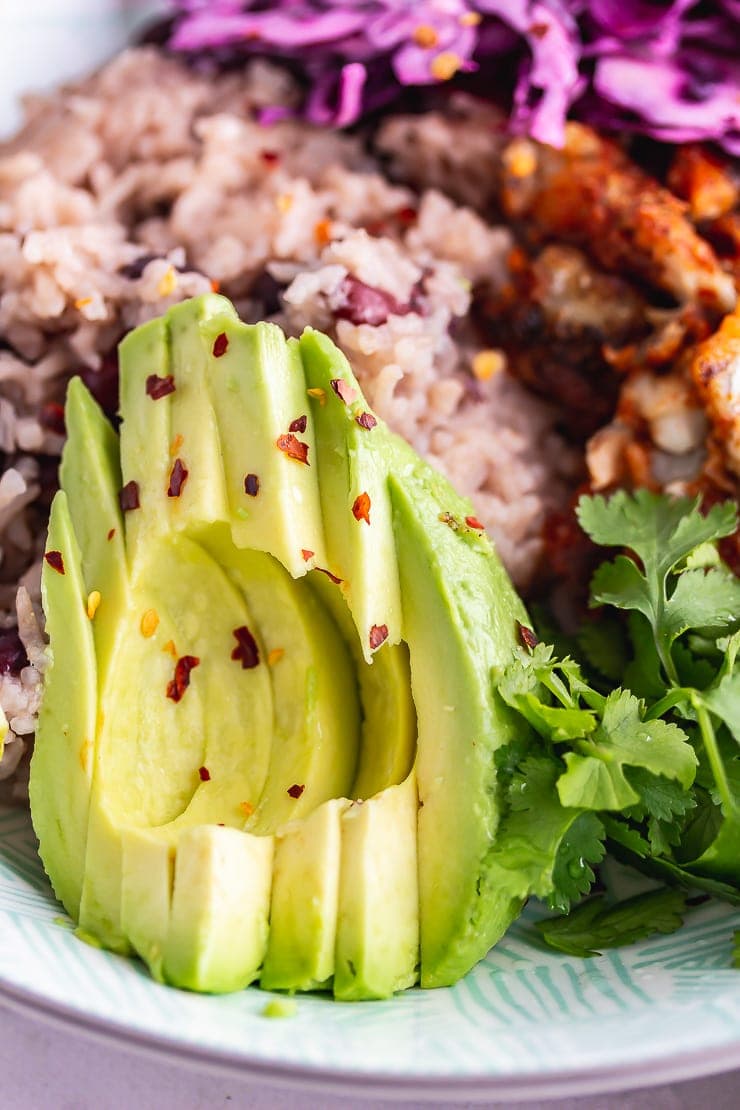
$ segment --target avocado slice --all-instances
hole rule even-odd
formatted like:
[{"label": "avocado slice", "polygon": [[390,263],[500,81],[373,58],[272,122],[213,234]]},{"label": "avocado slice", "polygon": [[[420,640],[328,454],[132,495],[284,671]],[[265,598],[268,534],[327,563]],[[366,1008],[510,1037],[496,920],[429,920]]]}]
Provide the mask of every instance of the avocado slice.
[{"label": "avocado slice", "polygon": [[527,623],[526,613],[487,537],[467,522],[472,509],[441,476],[399,442],[397,446],[397,468],[388,476],[403,595],[404,636],[410,647],[411,682],[418,723],[418,751],[416,765],[420,801],[418,841],[421,936],[421,986],[429,987],[453,984],[483,957],[512,921],[521,907],[506,900],[502,906],[489,873],[489,858],[499,817],[494,752],[515,737],[514,719],[492,688],[491,668],[510,659],[517,643],[517,621]]},{"label": "avocado slice", "polygon": [[202,322],[201,333],[209,354],[208,375],[212,403],[219,428],[233,539],[237,547],[270,552],[295,579],[305,574],[312,563],[325,566],[326,557],[315,460],[316,447],[303,370],[296,346],[287,343],[281,329],[271,324],[245,325],[224,315]]},{"label": "avocado slice", "polygon": [[[136,950],[161,980],[196,991],[229,991],[256,980],[274,990],[332,989],[338,999],[383,998],[418,981],[430,987],[453,982],[483,956],[520,908],[498,895],[489,868],[499,814],[494,752],[513,737],[512,719],[492,688],[491,670],[511,657],[524,611],[468,504],[368,410],[345,357],[318,332],[288,342],[274,325],[244,325],[225,299],[211,296],[187,302],[132,333],[121,346],[121,442],[79,382],[70,389],[67,449],[47,554],[68,557],[71,574],[53,578],[53,557],[43,571],[53,664],[32,767],[32,803],[46,867],[82,934],[118,951]],[[67,797],[56,798],[58,780],[70,783]],[[100,596],[90,619],[91,591]]]},{"label": "avocado slice", "polygon": [[41,586],[51,658],[36,732],[43,742],[35,744],[29,788],[34,829],[39,841],[40,855],[56,895],[72,918],[78,919],[84,876],[90,791],[97,710],[97,668],[91,620],[87,617],[87,590],[82,576],[81,557],[65,493],[59,490],[52,503]]},{"label": "avocado slice", "polygon": [[413,771],[402,783],[388,788],[366,801],[356,800],[342,815],[342,839],[334,989],[335,997],[342,1000],[383,999],[417,982],[419,955],[419,916],[416,831],[418,802],[415,775]]},{"label": "avocado slice", "polygon": [[329,571],[340,580],[339,585],[354,620],[367,663],[382,644],[397,644],[401,638],[401,598],[387,479],[389,469],[388,434],[368,409],[346,358],[325,335],[306,328],[299,344],[312,404],[316,433],[321,510],[324,518]]},{"label": "avocado slice", "polygon": [[268,946],[260,982],[263,988],[304,991],[330,987],[334,971],[342,837],[341,832],[341,817],[350,802],[342,798],[335,798],[321,805],[305,819],[289,823],[277,832],[271,904],[271,924]]}]

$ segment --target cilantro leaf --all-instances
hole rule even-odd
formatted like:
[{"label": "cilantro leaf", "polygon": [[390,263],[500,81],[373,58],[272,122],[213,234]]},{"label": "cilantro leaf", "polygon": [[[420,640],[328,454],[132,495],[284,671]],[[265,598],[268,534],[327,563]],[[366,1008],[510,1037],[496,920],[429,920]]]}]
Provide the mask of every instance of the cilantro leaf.
[{"label": "cilantro leaf", "polygon": [[740,744],[740,669],[733,673],[725,674],[715,686],[701,693],[701,700],[705,706],[725,724],[736,741]]},{"label": "cilantro leaf", "polygon": [[609,851],[616,859],[646,874],[691,890],[703,890],[723,900],[740,905],[740,887],[736,878],[727,880],[691,871],[692,864],[684,865],[666,857],[654,855],[647,840],[638,830],[629,826],[623,819],[605,814],[601,819],[606,831]]},{"label": "cilantro leaf", "polygon": [[630,547],[641,559],[646,576],[664,578],[671,569],[700,545],[732,534],[736,526],[736,512],[731,502],[716,504],[705,516],[699,512],[699,498],[670,498],[641,488],[632,494],[620,490],[608,500],[601,496],[582,496],[577,507],[577,515],[582,528],[599,546]]},{"label": "cilantro leaf", "polygon": [[669,587],[668,577],[697,547],[733,533],[738,519],[731,502],[715,505],[705,516],[698,510],[699,501],[685,498],[672,499],[643,489],[631,494],[620,491],[607,500],[601,496],[580,498],[577,512],[581,525],[595,542],[608,546],[629,547],[641,561],[641,567],[630,557],[623,555],[599,567],[592,581],[592,606],[606,604],[640,613],[649,620],[661,665],[669,682],[678,686],[678,677],[671,653],[672,642],[687,628],[707,626],[719,631],[731,626],[737,618],[740,587],[725,568],[719,566],[705,572],[701,569],[684,569],[677,582]]},{"label": "cilantro leaf", "polygon": [[640,795],[639,804],[625,811],[625,816],[631,819],[645,822],[647,834],[651,849],[656,854],[669,854],[672,848],[680,843],[687,814],[696,808],[697,804],[692,793],[683,789],[681,785],[662,776],[658,776],[639,768],[631,768],[627,773],[629,781]]},{"label": "cilantro leaf", "polygon": [[[496,674],[498,693],[509,706],[518,711],[543,738],[561,742],[582,736],[595,727],[596,717],[592,711],[579,708],[572,692],[573,688],[585,687],[577,665],[571,660],[557,661],[552,659],[552,648],[539,643],[531,655],[521,651],[514,662]],[[551,704],[556,697],[561,704]]]},{"label": "cilantro leaf", "polygon": [[663,889],[642,894],[611,906],[607,905],[603,895],[587,900],[564,917],[546,919],[537,923],[536,927],[548,945],[571,956],[590,957],[601,955],[601,949],[624,946],[645,938],[655,933],[670,934],[681,926],[686,906],[686,893],[675,889]]},{"label": "cilantro leaf", "polygon": [[557,782],[558,794],[563,805],[594,810],[620,810],[639,802],[640,797],[625,775],[624,766],[640,767],[657,775],[676,780],[687,790],[692,784],[698,759],[684,732],[677,726],[661,720],[641,721],[640,702],[628,690],[615,690],[607,697],[601,722],[590,737],[576,742],[575,750],[564,755],[567,769]]},{"label": "cilantro leaf", "polygon": [[523,899],[531,895],[548,900],[552,908],[567,910],[571,902],[589,891],[594,878],[591,865],[600,862],[604,854],[602,824],[595,815],[563,807],[558,799],[556,782],[562,766],[553,756],[529,756],[513,778],[508,792],[509,810],[499,826],[495,846],[489,858],[490,869],[497,874],[497,882],[514,897]]},{"label": "cilantro leaf", "polygon": [[687,570],[678,577],[675,587],[665,606],[663,617],[663,633],[670,644],[686,630],[700,628],[718,635],[726,629],[736,625],[740,617],[740,580],[727,568],[722,566],[708,570]]}]

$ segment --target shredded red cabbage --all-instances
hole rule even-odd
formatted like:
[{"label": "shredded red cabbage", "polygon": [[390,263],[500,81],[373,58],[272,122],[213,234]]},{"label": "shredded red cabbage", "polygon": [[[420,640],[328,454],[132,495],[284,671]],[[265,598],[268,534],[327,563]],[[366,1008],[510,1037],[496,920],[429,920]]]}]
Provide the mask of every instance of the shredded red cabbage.
[{"label": "shredded red cabbage", "polygon": [[[173,51],[230,59],[256,54],[290,61],[304,75],[308,89],[302,113],[311,122],[345,127],[393,100],[403,86],[437,85],[473,72],[497,100],[508,96],[511,130],[553,145],[562,145],[565,120],[569,115],[621,129],[628,128],[665,141],[715,140],[733,154],[740,154],[740,0],[513,0],[282,0],[173,0],[177,9],[169,44]],[[285,108],[266,109],[266,121],[285,117]]]}]

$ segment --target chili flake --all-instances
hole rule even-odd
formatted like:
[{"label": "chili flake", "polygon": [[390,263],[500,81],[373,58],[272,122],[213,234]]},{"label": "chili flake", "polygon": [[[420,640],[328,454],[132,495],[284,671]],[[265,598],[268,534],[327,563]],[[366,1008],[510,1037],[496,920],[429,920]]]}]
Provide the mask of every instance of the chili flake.
[{"label": "chili flake", "polygon": [[321,573],[325,575],[335,584],[341,584],[343,580],[335,575],[327,569],[319,567],[314,568]]},{"label": "chili flake", "polygon": [[318,399],[320,406],[323,407],[326,402],[326,393],[321,387],[314,387],[307,389],[307,394],[312,397]]},{"label": "chili flake", "polygon": [[314,238],[319,246],[325,246],[331,241],[332,235],[332,222],[328,219],[320,219],[314,226]]},{"label": "chili flake", "polygon": [[307,421],[307,416],[304,414],[293,420],[289,426],[289,432],[303,433],[306,431]]},{"label": "chili flake", "polygon": [[352,513],[357,521],[365,521],[369,526],[370,522],[370,516],[371,500],[366,491],[357,496],[352,507]]},{"label": "chili flake", "polygon": [[352,388],[349,383],[342,379],[331,379],[330,384],[336,395],[347,404],[352,403],[357,397],[357,391]]},{"label": "chili flake", "polygon": [[453,52],[444,51],[437,55],[433,60],[430,66],[431,75],[438,81],[445,81],[450,79],[460,70],[462,63],[460,56]]},{"label": "chili flake", "polygon": [[218,358],[222,357],[227,351],[229,344],[228,336],[222,332],[215,338],[212,349],[213,357]]},{"label": "chili flake", "polygon": [[310,465],[308,461],[308,445],[298,440],[294,434],[284,434],[279,436],[276,442],[277,447],[289,457],[306,465]]},{"label": "chili flake", "polygon": [[383,624],[384,625],[373,625],[370,630],[369,637],[370,646],[372,650],[376,650],[387,639],[388,633],[387,625]]},{"label": "chili flake", "polygon": [[275,167],[281,160],[279,152],[269,149],[264,149],[259,152],[260,160],[267,166],[271,168]]},{"label": "chili flake", "polygon": [[477,26],[482,20],[482,16],[480,13],[471,11],[461,14],[459,17],[459,23],[463,26]]},{"label": "chili flake", "polygon": [[372,430],[377,424],[377,420],[370,412],[363,412],[356,417],[356,421],[359,426],[366,430]]},{"label": "chili flake", "polygon": [[168,297],[174,292],[178,284],[178,278],[177,273],[174,267],[170,266],[164,273],[157,286],[157,292],[160,297]]},{"label": "chili flake", "polygon": [[288,788],[287,792],[292,799],[297,799],[301,796],[305,789],[305,784],[294,784]]},{"label": "chili flake", "polygon": [[166,696],[175,702],[179,702],[183,696],[190,683],[190,672],[200,664],[200,658],[189,655],[185,655],[177,660],[173,679],[168,683],[167,687]]},{"label": "chili flake", "polygon": [[45,553],[44,558],[48,565],[57,572],[63,576],[65,573],[65,568],[62,553],[59,551],[49,551]]},{"label": "chili flake", "polygon": [[221,285],[220,281],[216,279],[212,279],[210,283],[212,293],[217,293],[220,291]]},{"label": "chili flake", "polygon": [[502,351],[493,348],[477,351],[472,360],[472,371],[475,378],[479,381],[487,381],[505,369],[506,365],[506,357]]},{"label": "chili flake", "polygon": [[201,766],[198,770],[199,777],[201,781],[205,782],[210,781],[211,777],[209,770],[205,766]]},{"label": "chili flake", "polygon": [[243,669],[250,669],[256,667],[259,663],[259,648],[253,636],[245,624],[233,630],[233,634],[237,641],[237,646],[232,650],[231,659],[240,662]]},{"label": "chili flake", "polygon": [[470,515],[465,517],[465,523],[472,529],[480,531],[485,531],[485,526],[474,516]]},{"label": "chili flake", "polygon": [[308,562],[313,557],[315,553],[308,549],[301,549],[301,554],[304,561]]},{"label": "chili flake", "polygon": [[420,24],[415,29],[412,35],[414,42],[419,46],[423,48],[430,48],[438,44],[439,38],[438,32],[433,26],[426,24]]},{"label": "chili flake", "polygon": [[274,666],[282,659],[285,653],[285,648],[274,648],[268,654],[267,661],[269,666]]},{"label": "chili flake", "polygon": [[254,811],[254,805],[248,801],[244,801],[238,804],[240,810],[246,818],[250,817]]},{"label": "chili flake", "polygon": [[140,508],[139,484],[135,480],[131,480],[123,486],[119,493],[119,503],[122,511],[125,512],[136,510]]},{"label": "chili flake", "polygon": [[140,629],[141,633],[145,638],[149,638],[154,635],[159,624],[159,616],[155,609],[151,608],[143,613],[140,623]]},{"label": "chili flake", "polygon": [[75,300],[74,305],[75,309],[80,310],[86,307],[92,303],[93,298],[91,296],[87,296]]},{"label": "chili flake", "polygon": [[172,468],[167,492],[167,496],[171,498],[179,498],[183,488],[187,480],[189,472],[179,457],[175,461]]},{"label": "chili flake", "polygon": [[147,395],[153,400],[158,400],[174,392],[176,388],[173,375],[168,375],[161,377],[156,374],[152,374],[147,377],[145,386]]},{"label": "chili flake", "polygon": [[184,441],[184,436],[178,433],[173,439],[169,448],[169,453],[172,458],[176,457],[178,452]]},{"label": "chili flake", "polygon": [[259,478],[256,474],[250,473],[245,476],[244,483],[244,489],[246,494],[252,497],[256,497],[260,488],[260,482]]},{"label": "chili flake", "polygon": [[175,644],[173,640],[168,640],[163,646],[162,650],[166,653],[171,655],[172,657],[177,658],[177,650]]},{"label": "chili flake", "polygon": [[517,621],[517,626],[520,638],[524,646],[528,648],[532,652],[539,642],[538,638],[532,629]]},{"label": "chili flake", "polygon": [[116,529],[114,528],[110,528],[107,534],[107,540],[110,541],[112,540],[116,533]]},{"label": "chili flake", "polygon": [[87,600],[86,607],[87,616],[91,620],[93,620],[101,602],[101,595],[98,590],[94,590],[89,593]]},{"label": "chili flake", "polygon": [[43,406],[40,415],[40,423],[48,430],[58,435],[65,435],[66,429],[64,411],[63,405],[54,402],[49,402]]}]

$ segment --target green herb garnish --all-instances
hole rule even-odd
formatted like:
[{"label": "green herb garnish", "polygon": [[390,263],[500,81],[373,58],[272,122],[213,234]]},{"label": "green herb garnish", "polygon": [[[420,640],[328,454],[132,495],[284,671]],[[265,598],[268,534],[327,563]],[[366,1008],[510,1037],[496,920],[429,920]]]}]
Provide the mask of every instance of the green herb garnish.
[{"label": "green herb garnish", "polygon": [[[592,888],[595,866],[606,850],[672,886],[700,888],[731,901],[740,901],[740,583],[721,561],[716,543],[737,528],[737,514],[731,503],[716,505],[703,516],[696,500],[670,498],[642,490],[632,495],[621,491],[610,498],[582,496],[577,510],[581,525],[595,543],[625,551],[599,567],[591,584],[591,607],[627,612],[623,624],[615,611],[588,625],[569,642],[585,656],[586,666],[542,643],[524,650],[495,676],[500,696],[523,720],[523,734],[498,757],[503,813],[493,863],[512,898],[537,896],[563,912]],[[661,890],[610,908],[602,899],[590,899],[564,917],[540,924],[547,943],[580,956],[678,926],[686,898],[679,891]]]}]

